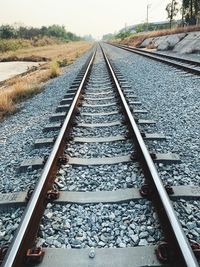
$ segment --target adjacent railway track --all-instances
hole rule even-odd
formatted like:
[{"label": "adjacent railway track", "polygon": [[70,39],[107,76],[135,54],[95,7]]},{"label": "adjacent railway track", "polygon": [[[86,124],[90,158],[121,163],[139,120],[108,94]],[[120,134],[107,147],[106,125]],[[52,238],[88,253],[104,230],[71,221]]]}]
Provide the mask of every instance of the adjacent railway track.
[{"label": "adjacent railway track", "polygon": [[125,50],[154,60],[170,65],[179,69],[181,69],[190,73],[192,73],[196,75],[200,75],[200,62],[198,61],[191,60],[182,58],[177,56],[169,55],[168,55],[161,53],[153,52],[138,48],[126,45],[118,45],[110,44]]},{"label": "adjacent railway track", "polygon": [[[143,266],[181,266],[194,267],[199,266],[194,253],[198,254],[199,249],[198,244],[193,244],[194,252],[190,243],[184,233],[175,212],[170,198],[189,197],[197,198],[200,194],[191,187],[169,187],[164,186],[155,166],[155,162],[170,163],[179,162],[179,158],[172,154],[153,154],[149,152],[145,144],[145,140],[152,140],[165,139],[163,135],[141,132],[137,126],[152,124],[154,121],[138,118],[138,114],[145,114],[144,110],[137,108],[141,103],[137,101],[133,91],[119,71],[112,63],[102,48],[98,48],[92,54],[69,89],[57,108],[55,114],[50,117],[51,124],[44,127],[44,133],[58,131],[57,137],[45,138],[36,140],[35,147],[54,145],[48,158],[40,158],[24,161],[20,168],[22,172],[29,168],[43,168],[42,174],[35,188],[27,193],[2,194],[0,198],[0,205],[25,205],[25,197],[28,202],[23,217],[13,240],[8,249],[1,249],[2,266],[26,266],[30,264],[34,266],[68,266],[72,267],[79,266],[83,267],[88,266],[122,266],[126,267]],[[72,249],[42,248],[37,246],[37,236],[41,221],[49,202],[53,205],[67,206],[69,210],[78,207],[72,205],[95,205],[101,203],[108,205],[119,205],[125,203],[127,209],[131,211],[125,220],[127,224],[123,226],[126,231],[133,220],[134,214],[133,202],[142,198],[150,200],[156,209],[165,239],[166,240],[158,245],[127,247],[120,243],[118,247],[111,247],[105,245],[109,238],[104,242],[95,246],[95,242],[85,248],[81,248],[80,242],[73,244]],[[95,166],[115,165],[124,163],[132,164],[137,163],[144,177],[143,186],[136,188],[129,185],[128,187],[110,191],[106,190],[109,181],[106,181],[104,188],[100,191],[97,187],[92,190],[85,185],[79,190],[75,187],[70,190],[60,190],[60,185],[56,178],[59,172],[65,173],[67,178],[69,175],[68,166],[84,166],[88,167]],[[70,235],[70,227],[65,225],[64,234]],[[121,128],[117,132],[113,133],[114,126]],[[112,154],[112,146],[119,152]],[[115,216],[112,215],[111,224]],[[77,227],[81,228],[81,221]],[[78,217],[75,211],[74,218]]]}]

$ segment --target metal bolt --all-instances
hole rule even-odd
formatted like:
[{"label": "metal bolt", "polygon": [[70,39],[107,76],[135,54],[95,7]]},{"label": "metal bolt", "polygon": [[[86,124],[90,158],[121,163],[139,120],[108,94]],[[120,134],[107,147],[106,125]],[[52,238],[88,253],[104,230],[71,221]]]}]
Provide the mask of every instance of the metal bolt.
[{"label": "metal bolt", "polygon": [[91,248],[89,254],[89,258],[94,258],[95,257],[95,253],[94,248]]}]

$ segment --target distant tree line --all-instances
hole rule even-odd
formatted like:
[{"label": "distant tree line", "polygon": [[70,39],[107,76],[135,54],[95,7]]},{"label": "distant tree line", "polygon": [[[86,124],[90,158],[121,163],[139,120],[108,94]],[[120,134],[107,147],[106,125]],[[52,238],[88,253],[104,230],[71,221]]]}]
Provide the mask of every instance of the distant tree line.
[{"label": "distant tree line", "polygon": [[24,39],[32,39],[36,37],[44,37],[44,36],[57,38],[68,41],[77,41],[81,39],[82,38],[78,36],[71,32],[67,31],[66,30],[64,26],[54,25],[56,24],[46,27],[47,26],[43,26],[40,28],[33,27],[19,26],[15,27],[15,26],[10,25],[6,24],[8,25],[1,25],[0,28],[0,38],[5,39],[23,38]]},{"label": "distant tree line", "polygon": [[168,14],[168,18],[170,22],[170,28],[174,19],[177,15],[179,13],[181,13],[182,17],[182,25],[186,24],[187,25],[195,25],[199,23],[200,21],[200,0],[182,0],[182,1],[181,5],[178,0],[171,0],[171,2],[166,6],[166,10]]}]

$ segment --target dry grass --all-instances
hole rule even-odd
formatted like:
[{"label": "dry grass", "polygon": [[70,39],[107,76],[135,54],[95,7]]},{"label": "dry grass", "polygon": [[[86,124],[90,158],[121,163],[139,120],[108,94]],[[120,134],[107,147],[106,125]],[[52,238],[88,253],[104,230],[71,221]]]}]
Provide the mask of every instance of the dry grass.
[{"label": "dry grass", "polygon": [[59,76],[61,72],[60,68],[58,63],[54,61],[54,62],[51,63],[50,68],[50,73],[51,71],[50,77],[53,78]]},{"label": "dry grass", "polygon": [[194,25],[196,26],[181,27],[177,27],[177,28],[161,30],[148,32],[146,33],[141,33],[135,34],[129,37],[124,39],[123,41],[117,40],[115,42],[119,43],[119,42],[123,44],[135,46],[139,46],[145,39],[150,38],[162,36],[174,34],[190,32],[196,31],[200,31],[200,25]]},{"label": "dry grass", "polygon": [[[9,86],[1,90],[0,95],[0,118],[2,118],[9,114],[11,114],[17,110],[17,104],[26,99],[29,98],[35,94],[41,92],[43,87],[38,84],[40,83],[36,83],[37,79],[33,76],[29,76],[21,78],[16,78],[12,79],[12,81]],[[41,75],[40,78],[41,81],[47,79],[48,75]]]},{"label": "dry grass", "polygon": [[0,118],[2,118],[6,115],[14,113],[17,109],[17,103],[32,96],[34,94],[41,92],[42,88],[38,86],[31,86],[20,81],[21,82],[16,83],[11,90],[7,91],[2,91],[0,94]]},{"label": "dry grass", "polygon": [[8,93],[0,93],[0,117],[1,117],[6,113],[10,113],[14,111],[14,109],[15,109],[11,98],[10,98]]},{"label": "dry grass", "polygon": [[40,47],[35,47],[24,49],[20,49],[16,51],[11,51],[4,53],[0,53],[0,59],[5,58],[3,59],[10,57],[16,57],[16,55],[19,59],[21,58],[28,57],[32,56],[34,59],[34,57],[38,58],[42,57],[53,61],[54,60],[60,60],[64,58],[70,59],[72,58],[76,58],[77,54],[77,53],[81,55],[84,52],[93,44],[90,43],[82,41],[81,41],[79,42],[71,42],[64,44],[51,45]]},{"label": "dry grass", "polygon": [[[24,76],[16,77],[8,80],[4,84],[0,89],[0,117],[1,119],[17,110],[17,104],[25,99],[30,97],[34,94],[38,93],[42,91],[42,84],[48,80],[59,75],[62,72],[60,67],[68,65],[74,62],[78,56],[80,56],[89,49],[92,45],[92,43],[82,42],[75,42],[62,45],[55,45],[46,47],[34,48],[22,50],[18,50],[16,55],[19,57],[30,56],[34,56],[47,57],[51,61],[42,65],[36,70]],[[11,54],[7,52],[7,56],[11,56]]]}]

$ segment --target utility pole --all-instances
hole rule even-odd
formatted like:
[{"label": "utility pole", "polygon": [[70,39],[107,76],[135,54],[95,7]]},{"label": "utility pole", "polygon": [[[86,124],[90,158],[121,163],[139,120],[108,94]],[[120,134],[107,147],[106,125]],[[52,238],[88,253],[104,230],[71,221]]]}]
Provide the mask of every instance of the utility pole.
[{"label": "utility pole", "polygon": [[174,12],[174,0],[172,0],[171,4],[171,8],[170,19],[170,30],[172,27],[172,23]]},{"label": "utility pole", "polygon": [[146,20],[147,22],[146,31],[148,31],[149,23],[149,9],[151,5],[149,4],[147,4],[147,16]]},{"label": "utility pole", "polygon": [[127,23],[125,23],[125,29],[124,27],[126,33],[127,31]]},{"label": "utility pole", "polygon": [[182,27],[184,27],[184,0],[182,0],[182,18],[181,21],[182,19],[181,25],[182,23]]}]

